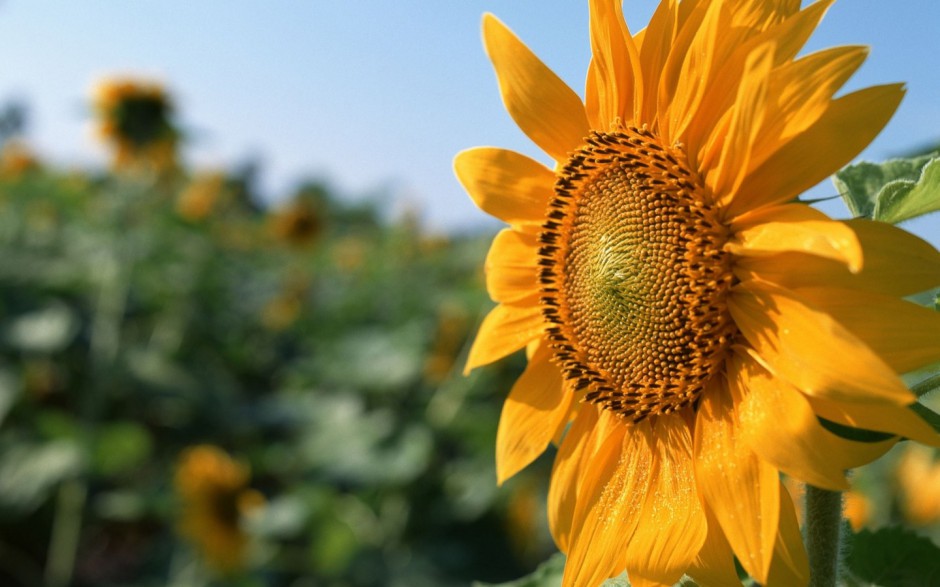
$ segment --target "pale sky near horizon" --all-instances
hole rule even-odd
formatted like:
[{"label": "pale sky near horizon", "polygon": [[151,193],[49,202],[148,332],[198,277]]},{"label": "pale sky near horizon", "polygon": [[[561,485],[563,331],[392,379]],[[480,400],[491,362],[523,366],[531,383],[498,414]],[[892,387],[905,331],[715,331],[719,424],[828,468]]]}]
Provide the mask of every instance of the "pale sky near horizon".
[{"label": "pale sky near horizon", "polygon": [[[415,206],[432,229],[456,229],[495,226],[473,206],[452,175],[451,162],[458,150],[481,145],[503,146],[546,160],[505,113],[480,38],[480,15],[494,12],[580,94],[589,56],[586,1],[566,0],[360,0],[356,1],[146,0],[7,0],[0,2],[0,103],[14,97],[29,103],[31,116],[28,140],[42,156],[66,165],[101,165],[105,155],[89,133],[87,103],[94,81],[115,73],[161,79],[176,96],[180,118],[192,138],[185,155],[197,167],[231,167],[256,154],[264,160],[264,189],[272,200],[287,193],[293,182],[305,177],[326,177],[340,192],[357,196],[389,192],[392,209]],[[806,50],[859,43],[871,47],[870,59],[845,89],[898,81],[907,82],[908,93],[895,118],[862,157],[877,161],[940,139],[940,75],[934,65],[940,53],[940,1],[837,0]],[[657,2],[653,0],[626,0],[625,12],[632,31],[644,27]],[[940,247],[940,213],[907,226]],[[816,197],[835,193],[828,182],[813,191]],[[826,211],[845,217],[843,207],[828,205]]]}]

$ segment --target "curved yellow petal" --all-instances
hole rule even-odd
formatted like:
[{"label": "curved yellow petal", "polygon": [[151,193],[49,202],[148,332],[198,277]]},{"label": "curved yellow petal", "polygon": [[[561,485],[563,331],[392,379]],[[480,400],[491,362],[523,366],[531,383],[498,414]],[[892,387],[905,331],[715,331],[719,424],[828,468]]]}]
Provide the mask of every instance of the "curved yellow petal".
[{"label": "curved yellow petal", "polygon": [[592,66],[588,74],[594,77],[593,85],[596,89],[597,94],[600,129],[608,130],[617,119],[625,123],[635,119],[635,110],[641,107],[644,83],[638,52],[624,19],[621,0],[591,0],[589,4],[590,22],[590,35],[592,50]]},{"label": "curved yellow petal", "polygon": [[[690,47],[696,39],[706,17],[711,12],[710,18],[717,19],[719,7],[713,6],[718,3],[695,1],[681,1],[678,6],[678,19],[676,37],[664,62],[657,91],[657,116],[662,140],[668,144],[674,142],[679,138],[671,131],[684,113],[682,109],[689,101],[686,88],[680,93],[678,88],[686,68],[686,58],[691,54]],[[709,30],[716,30],[714,25]],[[704,42],[700,38],[699,45]],[[678,101],[682,104],[673,104]]]},{"label": "curved yellow petal", "polygon": [[527,136],[554,159],[558,162],[566,161],[569,153],[577,148],[588,133],[589,129],[584,107],[579,97],[501,22],[494,15],[486,14],[483,20],[483,33],[486,50],[495,69],[504,103],[511,116]]},{"label": "curved yellow petal", "polygon": [[780,507],[779,530],[775,546],[775,552],[771,565],[767,584],[784,586],[801,587],[808,585],[810,576],[808,558],[804,547],[794,503],[785,487],[781,483],[780,492]]},{"label": "curved yellow petal", "polygon": [[651,469],[655,466],[653,454],[643,441],[649,437],[649,423],[635,427],[619,426],[612,428],[591,459],[590,466],[584,469],[572,526],[578,530],[571,535],[571,543],[563,579],[563,587],[593,587],[623,571],[623,552],[638,526],[640,519],[639,513],[649,488]]},{"label": "curved yellow petal", "polygon": [[761,459],[742,438],[737,413],[730,394],[722,382],[714,385],[703,394],[697,416],[695,428],[696,479],[703,496],[719,523],[724,534],[744,568],[760,583],[765,584],[773,552],[778,525],[779,497],[779,475],[777,469]]},{"label": "curved yellow petal", "polygon": [[843,46],[820,51],[785,64],[774,71],[768,93],[773,99],[773,107],[768,109],[768,113],[756,144],[754,158],[751,163],[752,167],[761,164],[785,141],[812,126],[825,111],[834,95],[863,63],[868,53],[868,48],[860,46]]},{"label": "curved yellow petal", "polygon": [[[639,437],[633,447],[625,445],[626,450],[651,452],[653,469],[649,471],[648,488],[645,492],[642,510],[639,514],[639,523],[623,554],[628,575],[636,575],[668,585],[674,584],[691,565],[705,542],[707,531],[707,522],[696,487],[692,437],[689,425],[680,414],[658,416],[653,422],[648,434],[642,423],[633,425],[627,436]],[[634,468],[634,476],[642,478],[645,473]],[[629,481],[643,483],[638,478]]]},{"label": "curved yellow petal", "polygon": [[932,446],[940,447],[940,435],[924,420],[908,406],[879,405],[863,404],[807,396],[808,401],[818,416],[839,424],[856,428],[894,434]]},{"label": "curved yellow petal", "polygon": [[740,420],[741,441],[764,460],[790,476],[815,486],[837,491],[849,490],[844,471],[875,460],[892,447],[896,440],[868,443],[850,441],[837,436],[823,428],[807,399],[796,388],[772,375],[749,359],[736,356],[732,361],[736,365],[730,387],[734,396]]},{"label": "curved yellow petal", "polygon": [[823,287],[800,288],[795,292],[816,307],[830,315],[864,342],[896,372],[903,373],[922,368],[940,360],[940,312],[891,296],[849,289]]},{"label": "curved yellow petal", "polygon": [[[789,62],[801,49],[833,0],[826,0],[812,4],[803,11],[792,13],[789,8],[776,14],[790,15],[781,22],[766,13],[761,14],[761,10],[772,5],[761,0],[757,0],[751,18],[761,21],[767,28],[759,27],[752,30],[745,27],[737,27],[740,37],[733,37],[729,46],[730,52],[720,60],[720,65],[702,100],[700,111],[704,115],[698,115],[690,121],[687,133],[687,147],[693,156],[705,145],[712,145],[705,149],[706,154],[698,160],[717,159],[712,149],[724,140],[728,129],[717,123],[729,113],[736,98],[746,61],[754,50],[769,43],[775,46],[773,64],[778,66]],[[764,138],[759,135],[758,143]]]},{"label": "curved yellow petal", "polygon": [[688,571],[688,575],[694,579],[696,583],[702,587],[727,587],[741,584],[735,568],[733,551],[725,536],[715,515],[706,502],[703,507],[706,516],[708,533],[704,544],[698,555]]},{"label": "curved yellow petal", "polygon": [[659,4],[651,18],[648,27],[640,32],[644,33],[642,44],[637,42],[644,83],[644,95],[636,116],[637,120],[654,124],[656,115],[657,95],[661,73],[677,31],[678,23],[678,9],[676,0],[663,0]]},{"label": "curved yellow petal", "polygon": [[548,204],[554,193],[555,174],[543,165],[521,154],[505,149],[482,147],[467,150],[458,154],[454,161],[455,174],[476,205],[485,212],[512,225],[540,225],[543,221]]},{"label": "curved yellow petal", "polygon": [[752,273],[762,279],[790,289],[811,286],[828,285],[841,288],[858,289],[895,296],[906,296],[940,286],[940,252],[920,238],[890,224],[866,220],[851,220],[846,223],[856,234],[862,249],[863,266],[858,273],[851,273],[844,263],[800,253],[785,253],[768,257],[751,257],[738,259],[736,270],[744,280],[747,273]]},{"label": "curved yellow petal", "polygon": [[485,262],[486,284],[487,290],[494,301],[512,303],[538,293],[537,276],[537,248],[536,237],[509,229],[503,229],[493,240]]},{"label": "curved yellow petal", "polygon": [[547,500],[548,504],[547,509],[549,528],[556,544],[562,552],[569,553],[572,526],[581,478],[581,472],[586,469],[596,449],[595,442],[598,426],[599,410],[591,404],[586,404],[579,411],[562,440],[554,462]]},{"label": "curved yellow petal", "polygon": [[484,319],[469,352],[464,374],[468,374],[472,369],[498,360],[524,347],[541,336],[545,326],[536,299],[533,298],[530,305],[521,307],[502,304],[495,307]]},{"label": "curved yellow petal", "polygon": [[733,235],[724,248],[739,257],[765,257],[784,252],[798,252],[816,255],[845,263],[851,272],[856,273],[861,269],[863,262],[863,252],[855,232],[844,223],[830,219],[823,213],[804,204],[785,204],[759,209],[732,222]]},{"label": "curved yellow petal", "polygon": [[[727,10],[723,2],[712,2],[704,4],[690,16],[689,21],[679,35],[665,64],[659,99],[659,122],[664,141],[668,144],[682,139],[690,122],[695,119],[700,103],[705,95],[713,72],[719,65],[716,58],[722,32],[727,32]],[[667,99],[664,91],[670,94]]]},{"label": "curved yellow petal", "polygon": [[904,93],[902,83],[872,87],[857,91],[830,102],[828,108],[812,126],[789,141],[762,164],[747,175],[727,209],[727,217],[733,218],[753,209],[790,200],[824,179],[851,161],[882,129],[896,110]]},{"label": "curved yellow petal", "polygon": [[544,343],[534,354],[523,373],[516,382],[503,405],[496,437],[496,458],[497,480],[500,485],[536,459],[548,446],[560,421],[566,416],[574,394],[565,391],[560,369],[550,361],[551,351]]},{"label": "curved yellow petal", "polygon": [[904,406],[916,400],[894,371],[867,346],[847,329],[824,312],[810,306],[792,292],[764,283],[749,281],[734,287],[728,299],[729,311],[742,334],[761,360],[774,375],[784,378],[808,395],[866,403],[890,403]]},{"label": "curved yellow petal", "polygon": [[776,47],[775,43],[769,42],[753,50],[747,57],[737,95],[730,119],[728,135],[724,141],[718,165],[706,174],[705,183],[710,188],[716,201],[726,203],[732,199],[745,176],[766,110],[767,94]]}]

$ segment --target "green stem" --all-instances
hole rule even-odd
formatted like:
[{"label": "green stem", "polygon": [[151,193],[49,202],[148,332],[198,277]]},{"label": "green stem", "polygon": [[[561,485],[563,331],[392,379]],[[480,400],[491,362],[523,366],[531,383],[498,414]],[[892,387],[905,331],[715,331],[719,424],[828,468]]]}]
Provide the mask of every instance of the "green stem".
[{"label": "green stem", "polygon": [[810,568],[810,587],[836,587],[839,571],[842,518],[842,493],[818,488],[807,484],[805,496],[806,514],[805,534]]},{"label": "green stem", "polygon": [[87,496],[87,484],[82,479],[74,479],[65,482],[59,487],[55,515],[45,571],[45,586],[50,587],[67,587],[71,581],[81,533],[83,515]]}]

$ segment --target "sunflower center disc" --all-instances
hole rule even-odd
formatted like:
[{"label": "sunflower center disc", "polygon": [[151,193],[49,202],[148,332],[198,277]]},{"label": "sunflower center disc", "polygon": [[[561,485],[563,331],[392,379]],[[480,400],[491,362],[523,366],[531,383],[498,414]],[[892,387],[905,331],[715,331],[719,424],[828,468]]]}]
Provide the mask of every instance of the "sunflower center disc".
[{"label": "sunflower center disc", "polygon": [[552,325],[547,332],[557,360],[577,388],[587,390],[586,398],[637,422],[650,415],[667,414],[693,403],[719,368],[736,330],[726,308],[725,298],[732,281],[729,256],[721,250],[728,234],[691,170],[680,147],[666,148],[646,129],[628,128],[612,133],[593,133],[582,148],[575,152],[559,175],[541,239],[542,312]]}]

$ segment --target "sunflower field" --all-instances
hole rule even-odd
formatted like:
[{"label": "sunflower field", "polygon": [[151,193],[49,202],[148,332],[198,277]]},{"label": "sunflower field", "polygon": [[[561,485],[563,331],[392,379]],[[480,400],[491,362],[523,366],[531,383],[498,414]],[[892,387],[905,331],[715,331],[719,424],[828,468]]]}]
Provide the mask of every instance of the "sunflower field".
[{"label": "sunflower field", "polygon": [[[474,338],[492,308],[484,266],[493,233],[430,233],[413,214],[389,215],[383,201],[349,198],[321,180],[302,182],[276,205],[263,202],[254,168],[195,169],[178,155],[185,138],[175,125],[171,98],[160,86],[124,79],[102,85],[92,104],[100,137],[112,150],[109,169],[66,169],[44,162],[13,129],[0,125],[0,539],[0,585],[14,587],[442,587],[474,585],[561,586],[565,561],[550,533],[545,504],[558,440],[530,465],[499,485],[494,457],[503,402],[528,363],[525,350],[465,374]],[[854,472],[845,500],[845,584],[940,585],[940,460],[934,448],[901,441],[887,456]],[[895,222],[938,210],[938,152],[929,150],[901,160],[845,168],[834,179],[852,214]],[[907,375],[905,382],[936,410],[940,378],[931,368]],[[881,443],[886,436],[828,423],[833,431],[860,442]],[[933,289],[910,298],[924,308],[938,310],[938,291]],[[784,477],[782,496],[800,500],[801,484]],[[934,413],[924,408],[922,419],[939,430]],[[622,575],[605,585],[629,585]]]}]

